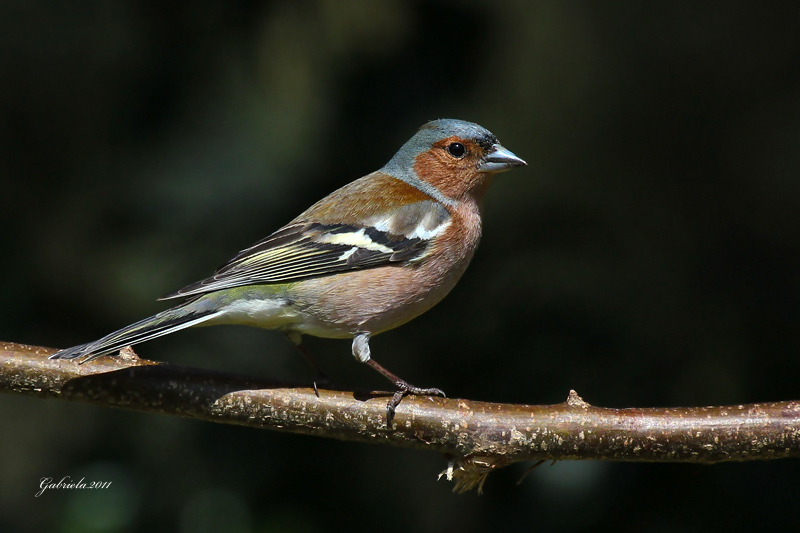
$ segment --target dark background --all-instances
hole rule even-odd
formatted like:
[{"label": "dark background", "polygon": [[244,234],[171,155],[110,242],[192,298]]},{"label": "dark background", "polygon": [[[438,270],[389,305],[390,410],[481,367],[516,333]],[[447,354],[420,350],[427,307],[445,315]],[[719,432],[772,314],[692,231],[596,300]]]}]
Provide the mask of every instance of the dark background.
[{"label": "dark background", "polygon": [[[490,129],[530,166],[499,176],[487,198],[484,239],[470,269],[448,299],[424,316],[373,341],[373,352],[384,365],[418,385],[442,387],[452,397],[501,402],[556,403],[574,388],[590,403],[609,407],[732,404],[800,398],[800,276],[800,7],[749,2],[446,2],[105,2],[3,2],[0,6],[0,244],[2,255],[0,339],[56,347],[83,343],[166,307],[155,298],[207,275],[236,252],[269,233],[332,190],[383,165],[422,123],[444,116],[474,121]],[[268,432],[26,397],[0,396],[0,528],[4,531],[359,531],[535,530],[695,531],[796,527],[800,469],[795,461],[710,466],[565,462],[538,469],[517,486],[524,464],[491,475],[482,494],[456,495],[436,476],[447,464],[436,454]],[[142,357],[274,378],[309,380],[306,365],[279,333],[222,326],[187,331],[137,347]],[[348,342],[312,339],[308,343],[337,384],[357,388],[385,388],[383,379],[353,360]],[[40,477],[112,480],[106,491],[51,491],[35,499]]]}]

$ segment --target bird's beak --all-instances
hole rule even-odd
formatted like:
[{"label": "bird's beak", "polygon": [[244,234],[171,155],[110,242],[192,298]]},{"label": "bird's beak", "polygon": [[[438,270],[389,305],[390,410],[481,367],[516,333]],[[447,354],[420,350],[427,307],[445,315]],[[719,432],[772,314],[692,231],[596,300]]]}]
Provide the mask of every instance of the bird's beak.
[{"label": "bird's beak", "polygon": [[528,165],[525,161],[518,157],[498,143],[493,145],[490,151],[481,162],[478,167],[480,172],[501,172],[516,167]]}]

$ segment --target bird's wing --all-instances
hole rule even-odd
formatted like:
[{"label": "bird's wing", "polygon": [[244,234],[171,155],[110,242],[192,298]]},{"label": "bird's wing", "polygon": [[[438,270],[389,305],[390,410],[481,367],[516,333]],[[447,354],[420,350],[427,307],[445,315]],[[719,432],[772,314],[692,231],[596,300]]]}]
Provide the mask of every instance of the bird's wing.
[{"label": "bird's wing", "polygon": [[166,299],[196,295],[246,285],[282,283],[389,264],[420,260],[429,252],[431,240],[450,225],[450,214],[445,207],[435,201],[425,200],[407,204],[384,213],[375,213],[361,223],[331,223],[298,219],[241,252],[216,272],[213,276],[185,287],[162,298]]}]

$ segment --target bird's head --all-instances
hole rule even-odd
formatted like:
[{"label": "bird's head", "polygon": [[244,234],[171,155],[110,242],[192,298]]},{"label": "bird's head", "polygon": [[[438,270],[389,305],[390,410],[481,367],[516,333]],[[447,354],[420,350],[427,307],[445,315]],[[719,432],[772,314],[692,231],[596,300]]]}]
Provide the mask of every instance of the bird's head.
[{"label": "bird's head", "polygon": [[427,123],[399,150],[382,171],[412,184],[435,197],[437,192],[446,199],[457,201],[469,195],[479,198],[494,174],[520,166],[525,166],[526,162],[502,146],[490,131],[474,123],[452,119],[441,119]]}]

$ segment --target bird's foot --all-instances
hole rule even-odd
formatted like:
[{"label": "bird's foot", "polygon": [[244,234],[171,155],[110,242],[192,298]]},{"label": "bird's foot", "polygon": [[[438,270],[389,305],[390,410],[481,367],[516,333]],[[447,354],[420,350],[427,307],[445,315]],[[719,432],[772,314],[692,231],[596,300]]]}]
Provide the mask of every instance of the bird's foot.
[{"label": "bird's foot", "polygon": [[386,410],[387,418],[387,425],[390,430],[392,427],[392,423],[396,409],[399,405],[404,397],[408,395],[431,396],[437,396],[445,398],[446,394],[441,389],[435,388],[419,388],[399,379],[396,383],[398,389],[393,395],[387,404]]}]

